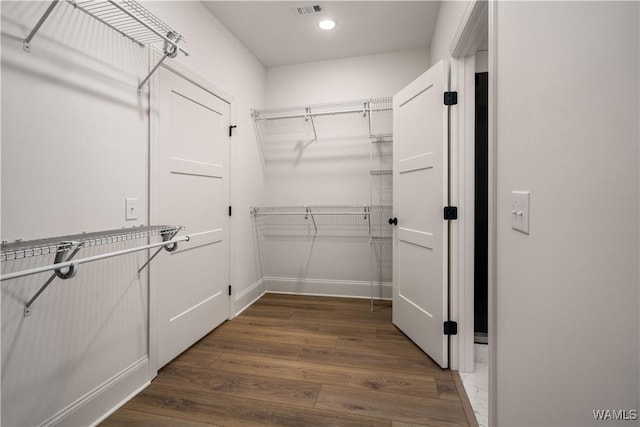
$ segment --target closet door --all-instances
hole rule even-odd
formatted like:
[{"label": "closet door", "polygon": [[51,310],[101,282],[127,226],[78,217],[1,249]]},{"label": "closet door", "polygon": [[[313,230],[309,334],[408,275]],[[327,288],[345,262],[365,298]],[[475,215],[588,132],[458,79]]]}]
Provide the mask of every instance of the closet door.
[{"label": "closet door", "polygon": [[211,231],[180,244],[177,250],[167,253],[152,263],[151,287],[156,296],[151,300],[156,306],[156,367],[160,368],[224,321],[229,318],[229,218],[228,214],[229,198],[228,164],[229,160],[229,104],[207,91],[162,66],[160,71],[157,98],[157,145],[151,153],[152,169],[152,218],[155,223],[185,225],[187,235]]},{"label": "closet door", "polygon": [[441,61],[393,97],[394,116],[393,121],[394,146],[393,151],[393,210],[397,223],[394,228],[393,265],[393,322],[426,353],[443,368],[448,366],[448,342],[443,330],[443,323],[448,314],[448,226],[443,217],[443,208],[448,202],[448,113],[443,101],[444,93],[447,89],[448,65]]}]

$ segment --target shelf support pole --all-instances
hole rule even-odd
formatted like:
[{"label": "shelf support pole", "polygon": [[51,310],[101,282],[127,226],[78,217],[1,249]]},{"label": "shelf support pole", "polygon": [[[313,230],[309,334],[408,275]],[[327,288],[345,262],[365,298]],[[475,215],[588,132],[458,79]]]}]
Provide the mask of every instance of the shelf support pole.
[{"label": "shelf support pole", "polygon": [[[178,247],[176,242],[169,250],[169,245],[159,247],[149,259],[138,269],[137,274],[137,278],[140,279],[141,273],[160,252],[164,249],[170,251],[174,251]],[[169,238],[165,238],[168,234],[163,235],[163,241],[172,240],[177,235],[180,230],[176,230],[171,234]]]},{"label": "shelf support pole", "polygon": [[[49,278],[25,305],[24,312],[24,317],[27,317],[31,315],[31,306],[37,299],[59,274],[56,270]],[[79,252],[79,248],[74,250],[64,262],[68,262]],[[69,268],[72,269],[76,267],[72,264]]]},{"label": "shelf support pole", "polygon": [[153,68],[147,76],[143,80],[139,85],[137,91],[139,96],[142,88],[164,61],[167,58],[174,58],[177,56],[179,47],[177,43],[181,40],[181,36],[170,31],[165,38],[164,50],[164,54],[157,64]]},{"label": "shelf support pole", "polygon": [[168,53],[165,53],[159,61],[149,73],[142,81],[139,85],[137,89],[138,96],[139,94],[140,96],[142,87],[143,87],[155,72],[169,55]]},{"label": "shelf support pole", "polygon": [[306,212],[305,217],[305,219],[308,219],[309,214],[310,215],[314,226],[315,232],[316,234],[318,230],[316,222],[313,213],[309,207],[305,207]]},{"label": "shelf support pole", "polygon": [[[369,135],[370,140],[372,137],[372,114],[371,103],[371,99],[366,103],[366,107],[365,107],[368,111],[368,119]],[[365,115],[366,117],[366,112]]]},{"label": "shelf support pole", "polygon": [[310,120],[312,127],[314,135],[314,137],[313,141],[316,141],[317,139],[317,134],[315,125],[313,116],[315,115],[311,114],[311,110],[310,107],[306,107],[305,121],[309,121]]},{"label": "shelf support pole", "polygon": [[31,41],[35,35],[36,35],[40,28],[43,24],[48,18],[59,2],[61,0],[53,0],[49,6],[35,26],[30,33],[23,42],[23,48],[26,52],[31,53]]}]

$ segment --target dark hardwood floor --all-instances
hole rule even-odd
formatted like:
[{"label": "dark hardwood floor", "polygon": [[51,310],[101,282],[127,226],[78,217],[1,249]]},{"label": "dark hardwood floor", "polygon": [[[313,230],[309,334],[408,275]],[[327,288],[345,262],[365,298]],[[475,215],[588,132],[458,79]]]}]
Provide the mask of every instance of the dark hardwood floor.
[{"label": "dark hardwood floor", "polygon": [[104,421],[101,426],[375,426],[399,427],[420,426],[469,426],[467,413],[451,373],[438,367],[392,324],[390,302],[377,302],[373,313],[369,309],[369,300],[267,294],[236,318],[223,324],[163,368],[147,388]]}]

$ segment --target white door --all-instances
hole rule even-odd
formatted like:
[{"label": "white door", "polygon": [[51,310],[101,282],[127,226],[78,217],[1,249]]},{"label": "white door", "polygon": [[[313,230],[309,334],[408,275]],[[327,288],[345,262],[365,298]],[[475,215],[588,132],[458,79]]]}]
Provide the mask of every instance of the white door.
[{"label": "white door", "polygon": [[443,100],[448,84],[448,64],[441,61],[393,97],[393,134],[394,138],[393,159],[393,209],[397,224],[394,231],[393,258],[393,323],[397,326],[438,364],[444,368],[448,366],[448,344],[443,325],[448,315],[448,226],[442,213],[448,198],[448,112]]},{"label": "white door", "polygon": [[151,207],[153,221],[158,224],[183,225],[187,227],[186,234],[214,231],[180,244],[176,251],[165,254],[152,262],[151,287],[156,296],[153,300],[157,306],[156,317],[156,368],[163,366],[229,317],[229,218],[228,214],[229,186],[228,176],[229,152],[228,128],[229,124],[229,104],[207,91],[169,70],[161,66],[158,91],[157,146],[152,152],[153,174]]}]

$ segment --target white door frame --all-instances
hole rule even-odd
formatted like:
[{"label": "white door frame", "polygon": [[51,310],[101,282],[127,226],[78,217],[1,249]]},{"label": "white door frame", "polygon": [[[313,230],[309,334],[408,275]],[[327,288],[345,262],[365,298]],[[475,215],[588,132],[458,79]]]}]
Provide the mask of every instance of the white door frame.
[{"label": "white door frame", "polygon": [[[476,0],[468,3],[450,47],[451,60],[451,90],[458,92],[458,107],[451,110],[450,136],[451,140],[450,161],[450,191],[452,203],[458,206],[458,221],[452,222],[451,235],[451,309],[450,318],[459,321],[458,335],[451,342],[451,369],[467,372],[473,372],[475,363],[474,340],[474,198],[475,127],[475,55],[487,31],[488,2],[480,0]],[[489,198],[493,197],[489,188]]]},{"label": "white door frame", "polygon": [[459,222],[453,226],[456,234],[452,241],[452,269],[454,276],[452,291],[452,309],[460,322],[458,341],[452,344],[452,368],[467,372],[474,362],[473,329],[474,223],[473,207],[474,201],[474,178],[473,167],[475,159],[474,123],[475,105],[469,101],[474,99],[475,84],[469,77],[475,74],[475,54],[484,38],[488,34],[489,57],[488,66],[489,77],[488,170],[488,286],[489,386],[489,426],[495,426],[496,403],[496,360],[495,356],[497,315],[496,310],[496,184],[497,180],[496,157],[497,104],[496,99],[497,49],[497,9],[495,1],[471,0],[466,8],[450,48],[452,58],[452,89],[459,92],[459,108],[452,110],[452,156],[451,166],[453,203],[459,203]]},{"label": "white door frame", "polygon": [[[153,161],[157,156],[157,149],[159,141],[159,124],[156,113],[159,107],[158,91],[159,87],[159,72],[155,72],[148,82],[148,90],[146,94],[143,87],[141,96],[149,95],[149,163],[148,186],[149,190],[148,209],[148,224],[155,224],[156,218],[157,206],[151,205],[152,201],[158,200],[157,187],[154,182],[153,177],[157,176],[157,166]],[[228,103],[229,107],[229,123],[235,123],[235,105],[233,97],[225,91],[185,66],[174,60],[167,58],[162,62],[161,66]],[[147,274],[147,284],[149,292],[149,311],[148,315],[149,321],[149,337],[148,348],[150,372],[149,379],[154,378],[157,374],[158,368],[158,354],[157,350],[158,334],[158,318],[157,313],[158,293],[151,283],[151,274]],[[231,216],[229,224],[229,281],[232,286],[234,282],[234,263],[233,238],[235,226],[235,222]],[[234,165],[235,158],[233,144],[229,146],[229,203],[233,206],[233,193],[232,189]],[[151,48],[149,56],[150,67],[156,65],[164,55],[159,49]],[[229,311],[231,317],[235,311],[234,297],[229,296]]]},{"label": "white door frame", "polygon": [[474,372],[474,346],[474,185],[475,179],[474,172],[475,146],[474,135],[475,57],[472,55],[466,58],[452,59],[451,70],[451,90],[458,91],[458,106],[451,109],[450,137],[451,141],[450,156],[450,192],[452,204],[458,207],[458,220],[451,223],[450,248],[451,318],[459,323],[458,336],[451,337],[451,369],[463,372]]},{"label": "white door frame", "polygon": [[489,405],[488,423],[491,427],[496,426],[497,402],[497,367],[496,351],[497,345],[496,341],[497,315],[496,293],[497,285],[496,267],[497,263],[497,246],[496,242],[497,230],[497,125],[498,121],[497,96],[497,76],[498,72],[497,51],[497,3],[492,1],[489,5],[488,12],[488,45],[489,49],[488,64],[489,79],[488,124],[488,217],[489,221],[488,228],[488,336],[491,337],[489,341]]}]

